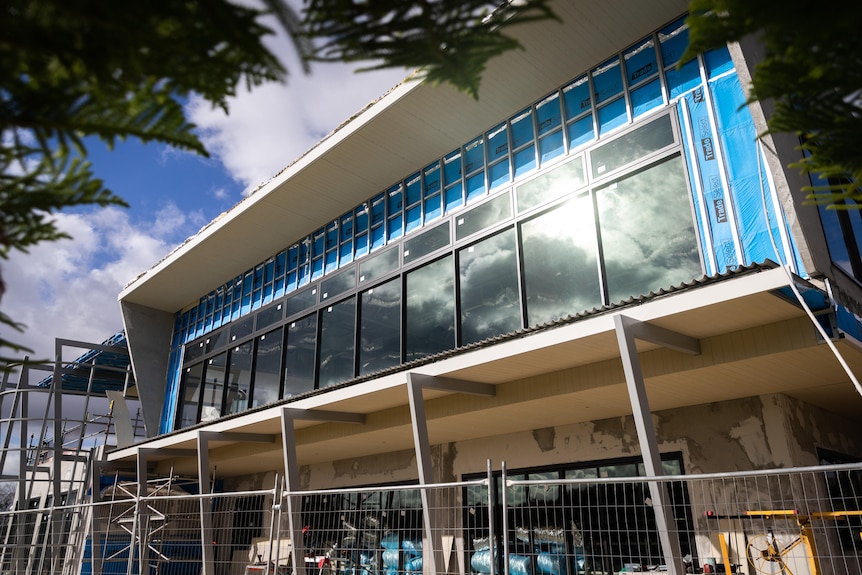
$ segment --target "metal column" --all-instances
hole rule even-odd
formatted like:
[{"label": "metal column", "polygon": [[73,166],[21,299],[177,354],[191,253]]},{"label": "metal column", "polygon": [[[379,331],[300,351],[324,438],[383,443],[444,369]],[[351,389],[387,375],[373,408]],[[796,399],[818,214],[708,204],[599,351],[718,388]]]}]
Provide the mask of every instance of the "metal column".
[{"label": "metal column", "polygon": [[[693,338],[621,315],[615,315],[614,323],[629,395],[647,477],[656,477],[664,475],[658,445],[656,433],[652,419],[635,341],[641,339],[691,355],[700,355],[700,342]],[[682,561],[681,549],[674,517],[671,509],[668,505],[669,497],[664,483],[649,482],[649,486],[664,559],[670,575],[685,574],[685,567]]]},{"label": "metal column", "polygon": [[[429,439],[423,392],[424,388],[490,397],[496,396],[495,385],[437,377],[412,372],[407,374],[407,386],[417,463],[420,485],[429,485],[434,483],[432,470]],[[436,574],[436,563],[435,550],[442,550],[442,545],[433,539],[433,525],[428,490],[421,488],[420,492],[423,509],[423,522],[427,544],[423,548],[423,573]]]},{"label": "metal column", "polygon": [[[366,419],[364,414],[319,410],[308,410],[284,407],[281,411],[283,450],[286,486],[288,494],[287,501],[292,560],[295,575],[306,575],[302,538],[301,505],[294,501],[294,495],[299,489],[298,465],[296,458],[296,440],[294,422],[298,420],[307,420],[323,422],[337,422],[357,424],[364,424]],[[281,542],[276,542],[278,549]]]}]

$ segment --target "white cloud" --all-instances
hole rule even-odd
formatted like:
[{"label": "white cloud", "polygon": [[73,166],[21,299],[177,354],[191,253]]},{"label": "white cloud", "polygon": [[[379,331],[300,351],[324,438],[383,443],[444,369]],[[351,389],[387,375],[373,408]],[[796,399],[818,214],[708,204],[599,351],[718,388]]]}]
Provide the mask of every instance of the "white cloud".
[{"label": "white cloud", "polygon": [[[205,225],[212,214],[205,216],[203,211],[184,213],[171,203],[152,215],[138,214],[111,208],[84,213],[56,215],[58,225],[75,239],[38,245],[27,254],[13,253],[9,261],[0,263],[8,289],[0,305],[6,313],[29,327],[23,335],[4,328],[0,335],[34,349],[33,357],[46,358],[52,357],[54,337],[100,343],[122,328],[117,295],[126,284],[161,260],[172,248]],[[407,73],[396,70],[357,74],[347,65],[317,64],[310,75],[303,75],[295,59],[288,63],[291,73],[285,85],[267,85],[239,94],[229,102],[229,116],[194,97],[187,108],[191,120],[199,126],[203,140],[215,160],[221,162],[234,179],[242,183],[248,193],[277,174],[345,120],[400,82]],[[268,42],[274,50],[290,61],[294,51],[283,37]],[[209,198],[224,199],[224,189],[200,190]],[[162,160],[167,167],[169,157],[178,151],[166,147]]]},{"label": "white cloud", "polygon": [[274,176],[349,117],[399,83],[406,75],[405,70],[395,70],[355,73],[356,66],[337,64],[316,64],[309,75],[304,75],[295,59],[289,42],[282,37],[267,44],[287,62],[290,74],[285,85],[271,84],[256,88],[252,92],[242,91],[229,102],[229,114],[225,115],[221,109],[213,109],[200,98],[192,98],[187,110],[192,121],[199,126],[205,146],[249,192]]},{"label": "white cloud", "polygon": [[2,336],[33,349],[32,357],[41,359],[52,358],[54,338],[60,338],[99,343],[123,328],[116,296],[129,281],[161,259],[177,242],[199,229],[199,223],[170,204],[163,207],[152,220],[134,224],[128,212],[117,208],[107,208],[84,213],[68,214],[60,213],[55,216],[58,227],[71,235],[73,239],[39,244],[31,249],[29,254],[13,252],[9,260],[3,263],[2,272],[8,288],[2,302],[2,309],[15,320],[28,325],[24,334],[3,328]]}]

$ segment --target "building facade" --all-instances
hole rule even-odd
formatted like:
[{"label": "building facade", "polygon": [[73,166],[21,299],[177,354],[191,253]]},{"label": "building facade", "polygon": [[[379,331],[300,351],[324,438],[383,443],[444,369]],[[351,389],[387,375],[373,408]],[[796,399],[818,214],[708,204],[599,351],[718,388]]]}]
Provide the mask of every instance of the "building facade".
[{"label": "building facade", "polygon": [[743,43],[680,62],[687,40],[685,1],[555,3],[561,22],[533,24],[516,31],[525,48],[491,62],[478,98],[408,80],[390,91],[130,284],[119,296],[137,387],[150,439],[107,455],[111,463],[136,462],[140,473],[196,475],[203,486],[216,467],[226,489],[258,489],[283,474],[290,490],[454,481],[484,473],[488,459],[523,473],[555,476],[725,472],[856,461],[862,456],[862,390],[852,374],[861,367],[856,212],[829,212],[803,204],[803,178],[789,166],[797,155],[791,136],[763,137],[769,110],[746,102],[745,85],[759,47]]}]

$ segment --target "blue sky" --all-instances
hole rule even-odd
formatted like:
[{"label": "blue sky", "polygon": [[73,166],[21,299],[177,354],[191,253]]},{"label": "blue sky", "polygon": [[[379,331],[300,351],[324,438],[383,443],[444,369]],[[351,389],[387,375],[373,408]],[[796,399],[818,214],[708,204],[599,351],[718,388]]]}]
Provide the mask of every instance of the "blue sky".
[{"label": "blue sky", "polygon": [[[272,84],[238,94],[229,104],[229,116],[192,96],[185,108],[212,157],[206,158],[157,144],[144,145],[135,140],[120,142],[112,152],[99,142],[90,143],[87,150],[97,176],[131,205],[128,209],[116,208],[77,210],[56,214],[57,225],[74,237],[70,240],[37,245],[27,254],[14,253],[8,261],[2,263],[7,290],[2,302],[3,311],[28,327],[23,335],[4,330],[3,336],[34,349],[33,358],[52,358],[55,338],[99,343],[123,328],[116,297],[123,287],[222,212],[237,204],[248,193],[280,171],[346,119],[399,83],[407,73],[401,70],[357,74],[345,64],[317,65],[310,75],[291,74],[286,85]],[[281,37],[270,43],[274,51],[282,55],[291,71],[300,69],[291,60],[290,44]]]}]

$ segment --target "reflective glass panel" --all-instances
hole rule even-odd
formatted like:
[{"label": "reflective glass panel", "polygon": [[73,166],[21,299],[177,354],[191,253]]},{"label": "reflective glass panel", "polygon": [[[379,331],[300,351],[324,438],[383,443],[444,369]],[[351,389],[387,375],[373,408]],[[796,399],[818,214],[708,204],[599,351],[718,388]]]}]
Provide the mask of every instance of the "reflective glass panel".
[{"label": "reflective glass panel", "polygon": [[278,322],[283,318],[283,312],[284,304],[280,302],[281,303],[274,304],[259,312],[256,317],[256,329],[259,330]]},{"label": "reflective glass panel", "polygon": [[682,158],[675,156],[596,191],[605,272],[610,303],[670,287],[703,275],[692,217]]},{"label": "reflective glass panel", "polygon": [[210,334],[205,341],[205,352],[208,353],[218,349],[226,345],[228,337],[228,327],[219,331]]},{"label": "reflective glass panel", "polygon": [[355,287],[355,282],[354,269],[351,269],[334,275],[325,280],[321,284],[321,300],[325,300],[329,298],[333,298]]},{"label": "reflective glass panel", "polygon": [[244,343],[231,349],[230,356],[230,369],[228,373],[229,378],[225,406],[225,414],[236,413],[248,409],[251,384],[251,373],[254,340]]},{"label": "reflective glass panel", "polygon": [[515,230],[512,228],[459,251],[461,343],[468,344],[490,337],[507,333],[521,328],[520,299],[518,291],[517,260],[515,245]]},{"label": "reflective glass panel", "polygon": [[281,371],[282,341],[283,328],[279,327],[257,338],[257,345],[255,365],[253,395],[251,407],[254,407],[271,403],[279,398],[280,377]]},{"label": "reflective glass panel", "polygon": [[323,388],[351,379],[354,375],[355,297],[323,309],[321,315],[320,356],[319,366],[318,387]]},{"label": "reflective glass panel", "polygon": [[455,314],[454,297],[454,276],[452,256],[450,255],[406,274],[406,332],[405,336],[406,350],[406,362],[454,348],[455,340],[454,320]]},{"label": "reflective glass panel", "polygon": [[287,328],[287,348],[285,356],[284,397],[288,398],[314,389],[315,356],[317,333],[317,314],[312,314],[303,318],[290,323]]},{"label": "reflective glass panel", "polygon": [[528,325],[534,326],[601,306],[602,301],[597,262],[594,212],[590,195],[584,195],[551,211],[523,223],[521,227],[525,290],[527,301]]},{"label": "reflective glass panel", "polygon": [[518,211],[522,212],[572,192],[586,184],[582,155],[574,159],[558,166],[540,176],[525,183],[517,186],[517,199]]},{"label": "reflective glass panel", "polygon": [[182,395],[183,399],[178,427],[182,428],[191,426],[197,424],[197,418],[203,369],[203,363],[199,363],[187,368],[184,372],[182,385],[183,391]]},{"label": "reflective glass panel", "polygon": [[511,217],[511,203],[510,192],[506,192],[495,198],[461,215],[456,218],[456,239],[461,239]]},{"label": "reflective glass panel", "polygon": [[428,230],[404,242],[404,263],[406,264],[420,258],[449,244],[450,237],[449,226],[449,220],[442,224]]},{"label": "reflective glass panel", "polygon": [[201,340],[195,341],[190,343],[185,346],[184,362],[190,362],[200,358],[204,353],[204,349],[205,341],[209,341],[207,340]]},{"label": "reflective glass panel", "polygon": [[363,292],[360,299],[361,311],[359,362],[359,374],[363,375],[400,364],[401,352],[400,338],[401,328],[401,279],[397,278],[386,283]]},{"label": "reflective glass panel", "polygon": [[590,152],[592,176],[596,178],[601,176],[656,151],[674,143],[674,136],[671,121],[669,115],[664,115]]},{"label": "reflective glass panel", "polygon": [[399,262],[399,252],[397,247],[378,254],[362,262],[359,267],[359,281],[360,285],[366,285],[374,280],[387,274],[397,269]]},{"label": "reflective glass panel", "polygon": [[221,411],[223,394],[225,379],[225,373],[227,352],[216,355],[207,362],[201,400],[201,412],[200,421],[207,421],[215,419],[221,416]]},{"label": "reflective glass panel", "polygon": [[231,345],[237,341],[243,339],[253,333],[254,319],[253,315],[233,322],[230,327],[230,343]]},{"label": "reflective glass panel", "polygon": [[299,313],[313,306],[317,303],[317,292],[316,288],[311,288],[297,294],[287,299],[287,317],[293,316],[294,314]]}]

